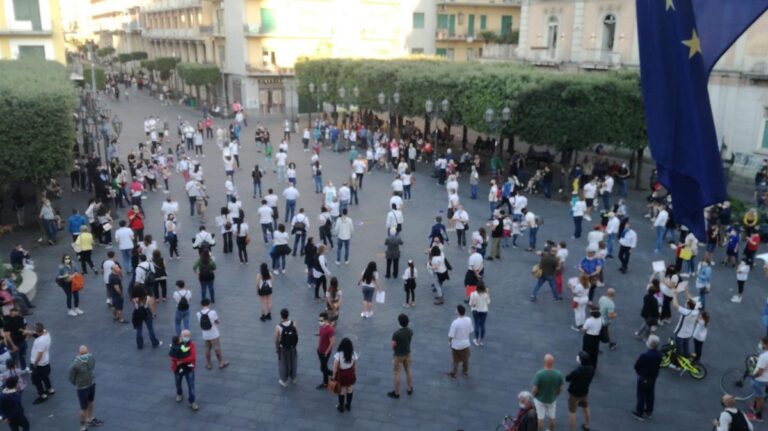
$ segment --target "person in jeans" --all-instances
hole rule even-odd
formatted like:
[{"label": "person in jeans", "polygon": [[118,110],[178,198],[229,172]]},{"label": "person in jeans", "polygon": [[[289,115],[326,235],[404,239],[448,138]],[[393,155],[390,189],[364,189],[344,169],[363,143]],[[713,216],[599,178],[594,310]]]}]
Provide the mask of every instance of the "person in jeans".
[{"label": "person in jeans", "polygon": [[[655,388],[655,382],[658,376],[663,355],[658,349],[660,341],[658,336],[654,335],[650,335],[646,343],[648,350],[640,355],[636,361],[634,367],[637,377],[637,401],[635,409],[632,412],[632,416],[639,421],[644,421],[652,416],[654,406]],[[764,340],[764,346],[768,345],[768,340]],[[757,399],[762,401],[763,397],[757,397]]]},{"label": "person in jeans", "polygon": [[280,311],[281,321],[277,326],[275,333],[275,346],[278,357],[279,373],[279,378],[278,382],[282,387],[287,387],[289,378],[293,384],[296,384],[297,362],[297,352],[296,348],[298,341],[298,332],[295,322],[289,319],[289,311],[284,308]]},{"label": "person in jeans", "polygon": [[3,391],[0,395],[0,413],[12,431],[29,431],[30,427],[28,419],[26,418],[22,404],[22,393],[19,387],[19,377],[14,375],[9,377],[5,382]]},{"label": "person in jeans", "polygon": [[27,323],[23,316],[21,316],[18,309],[14,306],[10,311],[9,315],[4,317],[3,337],[5,340],[6,346],[11,353],[12,358],[19,364],[20,368],[23,372],[29,372],[26,357],[28,345],[26,338],[32,333],[27,330]]},{"label": "person in jeans", "polygon": [[557,272],[560,268],[560,260],[557,258],[556,253],[557,252],[555,247],[551,247],[548,249],[543,250],[540,254],[540,261],[538,265],[541,272],[531,294],[530,301],[535,302],[540,289],[545,282],[548,282],[555,301],[562,301],[562,297],[557,294],[555,277]]},{"label": "person in jeans", "polygon": [[299,251],[300,256],[304,256],[305,245],[308,231],[310,227],[310,223],[309,219],[305,214],[304,208],[300,208],[298,213],[291,219],[291,232],[294,236],[294,242],[292,254],[294,257]]},{"label": "person in jeans", "polygon": [[391,398],[397,399],[400,397],[401,369],[405,370],[406,377],[407,391],[406,391],[409,396],[413,394],[413,389],[411,371],[411,341],[413,337],[413,331],[408,327],[409,319],[406,314],[402,313],[398,315],[398,321],[400,328],[392,334],[391,345],[393,353],[394,390],[386,394]]},{"label": "person in jeans", "polygon": [[95,358],[89,351],[87,346],[81,345],[79,349],[79,354],[74,358],[69,370],[68,377],[69,382],[76,387],[80,408],[79,416],[80,426],[80,431],[86,431],[88,426],[98,426],[104,423],[93,415],[96,385],[95,380]]},{"label": "person in jeans", "polygon": [[335,342],[335,327],[330,323],[328,313],[324,311],[319,314],[319,337],[317,351],[318,358],[320,362],[320,368],[323,378],[322,383],[317,386],[317,389],[323,389],[327,387],[329,378],[332,374],[328,366],[328,361],[332,352]]},{"label": "person in jeans", "polygon": [[577,356],[578,366],[565,377],[566,382],[569,382],[568,393],[568,421],[569,431],[575,431],[576,427],[576,414],[579,407],[583,409],[584,417],[583,430],[589,430],[591,415],[587,398],[590,385],[595,373],[594,368],[591,366],[588,352],[580,351]]},{"label": "person in jeans", "polygon": [[470,354],[470,338],[473,331],[472,320],[466,316],[466,308],[462,305],[456,306],[457,316],[452,323],[450,327],[448,336],[452,355],[452,370],[446,374],[452,379],[455,379],[458,369],[458,364],[462,363],[462,371],[464,376],[468,377],[469,362]]},{"label": "person in jeans", "polygon": [[134,314],[132,318],[134,326],[136,330],[136,341],[138,350],[142,350],[144,345],[143,332],[143,326],[146,325],[148,334],[152,347],[156,348],[162,345],[162,341],[158,340],[155,334],[153,324],[153,314],[147,302],[147,296],[142,295],[142,296],[134,298],[134,303],[135,307]]},{"label": "person in jeans", "polygon": [[184,280],[176,280],[176,291],[172,294],[173,299],[176,304],[176,310],[174,318],[175,330],[176,335],[180,335],[182,331],[182,323],[183,325],[183,329],[189,330],[189,325],[190,307],[192,296],[191,290],[187,289]]},{"label": "person in jeans", "polygon": [[482,279],[478,279],[476,291],[471,293],[469,299],[469,304],[474,320],[474,333],[475,337],[474,342],[475,346],[481,346],[484,344],[485,332],[485,324],[488,312],[488,306],[491,301],[488,291]]},{"label": "person in jeans", "polygon": [[188,391],[188,400],[189,406],[192,410],[196,411],[200,408],[196,401],[195,390],[196,349],[196,345],[191,339],[191,332],[187,329],[182,331],[180,336],[174,336],[170,352],[171,368],[174,375],[176,391],[176,403],[180,403],[183,399],[182,380],[186,380]]},{"label": "person in jeans", "polygon": [[49,377],[51,372],[50,363],[50,355],[51,338],[49,334],[42,323],[36,323],[34,332],[35,340],[32,346],[30,355],[31,371],[32,369],[31,380],[37,389],[38,397],[33,403],[42,402],[55,393]]},{"label": "person in jeans", "polygon": [[201,288],[201,295],[203,299],[208,298],[208,294],[210,294],[210,301],[215,304],[215,295],[214,286],[216,263],[210,256],[210,253],[207,249],[200,252],[200,256],[193,266],[194,271],[197,273]]},{"label": "person in jeans", "polygon": [[338,245],[337,249],[336,264],[340,264],[341,256],[341,250],[345,248],[345,264],[349,264],[349,247],[351,238],[354,231],[354,224],[352,219],[347,214],[346,208],[342,213],[341,217],[336,222],[335,229],[335,233],[337,237]]},{"label": "person in jeans", "polygon": [[[542,431],[546,428],[553,430],[555,427],[556,405],[556,400],[562,390],[564,380],[560,372],[554,368],[554,356],[547,353],[544,357],[544,367],[536,373],[533,379],[531,392],[534,396],[534,403],[538,420],[538,430]],[[549,426],[545,428],[545,422],[548,418]]]}]

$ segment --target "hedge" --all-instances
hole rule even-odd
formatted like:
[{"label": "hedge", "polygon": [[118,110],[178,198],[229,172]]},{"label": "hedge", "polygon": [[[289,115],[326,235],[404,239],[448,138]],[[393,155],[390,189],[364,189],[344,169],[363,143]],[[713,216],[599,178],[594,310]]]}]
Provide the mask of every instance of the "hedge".
[{"label": "hedge", "polygon": [[0,166],[0,187],[9,187],[17,183],[28,182],[41,187],[49,177],[67,173],[73,164],[73,145],[75,141],[75,131],[72,117],[76,104],[76,97],[73,85],[69,80],[65,66],[53,61],[17,61],[0,61],[0,75],[5,79],[0,79],[0,129],[5,132],[0,144],[0,151],[3,155],[3,162]]}]

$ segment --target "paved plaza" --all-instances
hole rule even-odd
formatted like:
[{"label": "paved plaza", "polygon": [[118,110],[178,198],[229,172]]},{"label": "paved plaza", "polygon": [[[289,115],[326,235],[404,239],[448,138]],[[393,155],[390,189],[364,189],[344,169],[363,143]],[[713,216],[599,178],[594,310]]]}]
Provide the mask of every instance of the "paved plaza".
[{"label": "paved plaza", "polygon": [[[338,414],[335,397],[314,388],[321,380],[316,352],[317,315],[324,308],[306,287],[303,258],[288,256],[287,274],[275,277],[274,313],[287,306],[298,325],[298,384],[279,387],[273,337],[277,320],[261,323],[255,285],[259,262],[269,262],[255,214],[260,202],[251,198],[251,168],[264,160],[252,142],[257,118],[252,113],[242,134],[241,168],[234,176],[251,230],[250,265],[240,265],[235,254],[224,255],[216,245],[216,294],[224,356],[231,364],[226,370],[205,370],[199,324],[191,324],[199,352],[196,384],[199,412],[174,402],[175,394],[167,347],[173,332],[174,303],[159,303],[155,331],[165,344],[156,350],[137,350],[132,326],[114,324],[105,305],[102,278],[90,275],[80,304],[85,314],[75,318],[67,316],[63,293],[53,281],[61,254],[73,252],[65,239],[50,247],[36,244],[37,230],[27,229],[2,238],[0,249],[6,257],[14,242],[22,242],[32,253],[39,279],[35,310],[28,322],[44,321],[52,335],[52,380],[58,393],[45,403],[33,406],[34,388],[27,389],[23,400],[34,430],[77,430],[77,398],[65,375],[79,344],[89,344],[97,360],[96,416],[105,421],[104,430],[312,430],[493,430],[505,415],[517,413],[516,393],[531,388],[531,380],[548,351],[556,357],[555,367],[565,374],[575,367],[582,336],[570,329],[574,317],[568,300],[555,304],[545,287],[535,305],[528,300],[534,281],[529,271],[539,258],[521,248],[503,248],[501,260],[486,262],[486,281],[492,298],[485,347],[471,347],[470,378],[447,379],[444,373],[451,368],[447,333],[456,307],[464,298],[463,280],[468,252],[457,248],[453,231],[446,253],[454,268],[445,295],[445,306],[434,306],[425,265],[427,238],[431,224],[448,200],[445,191],[431,176],[431,167],[419,163],[412,200],[405,205],[401,265],[413,258],[419,271],[416,308],[403,310],[404,291],[401,279],[383,279],[385,224],[392,174],[376,170],[365,177],[359,205],[349,209],[355,225],[349,266],[328,265],[344,292],[336,339],[350,337],[360,358],[352,412]],[[728,302],[736,283],[733,269],[715,266],[709,307],[712,318],[702,360],[710,374],[703,382],[663,369],[656,385],[656,406],[653,419],[640,424],[629,415],[635,401],[634,361],[645,347],[631,336],[641,322],[640,309],[654,254],[654,233],[644,215],[645,192],[631,192],[630,215],[640,240],[626,276],[620,273],[618,260],[609,260],[604,274],[607,287],[615,287],[618,318],[611,328],[619,349],[609,352],[606,345],[590,393],[594,430],[707,430],[720,411],[719,378],[726,369],[740,366],[764,332],[759,315],[765,300],[765,279],[760,270],[753,271],[742,304]],[[162,107],[158,101],[142,94],[109,106],[124,122],[120,145],[122,158],[143,139],[142,119],[149,114],[168,120],[174,140],[177,115],[195,122],[200,114],[180,107]],[[194,292],[192,311],[199,310],[200,289],[191,265],[196,254],[190,243],[200,224],[190,216],[181,174],[172,175],[170,192],[179,202],[180,260],[167,260],[170,291],[176,279],[185,279]],[[560,200],[546,201],[539,195],[531,196],[528,207],[546,221],[538,235],[540,248],[546,239],[567,241],[570,254],[565,277],[572,276],[587,244],[586,235],[574,241],[568,206]],[[404,311],[411,316],[414,393],[396,400],[385,396],[392,388],[390,335],[398,328],[396,316]],[[304,207],[312,223],[310,235],[318,239],[316,218],[322,198],[314,193],[309,162],[311,153],[302,152],[299,136],[293,134],[288,158],[298,165],[299,208]],[[207,217],[209,231],[218,232],[213,221],[224,201],[224,173],[219,150],[207,139],[202,163],[211,200]],[[376,260],[388,302],[377,305],[373,319],[360,320],[361,294],[356,282],[369,260]],[[487,180],[482,178],[478,201],[470,200],[468,180],[463,176],[459,193],[473,230],[488,219]],[[323,177],[338,186],[349,177],[348,155],[322,151]],[[165,195],[158,191],[143,202],[147,217],[147,231],[160,241],[162,232],[160,207]],[[86,207],[87,194],[66,192],[59,204],[63,214]],[[261,120],[269,128],[275,148],[281,139],[283,117]],[[567,429],[566,392],[558,400],[557,429]],[[277,183],[269,168],[263,184],[280,195],[286,185]],[[97,265],[106,257],[104,247],[93,252]],[[657,332],[664,341],[672,331],[668,325]],[[281,196],[279,208],[282,217],[285,203]],[[112,216],[125,218],[124,210]]]}]

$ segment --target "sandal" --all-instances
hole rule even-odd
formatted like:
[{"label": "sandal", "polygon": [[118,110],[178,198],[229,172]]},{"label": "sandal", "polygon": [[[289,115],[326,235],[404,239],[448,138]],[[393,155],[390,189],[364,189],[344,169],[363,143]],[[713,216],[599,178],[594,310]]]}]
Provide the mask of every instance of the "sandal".
[{"label": "sandal", "polygon": [[228,362],[224,362],[219,365],[219,369],[223,369],[229,366],[229,363]]}]

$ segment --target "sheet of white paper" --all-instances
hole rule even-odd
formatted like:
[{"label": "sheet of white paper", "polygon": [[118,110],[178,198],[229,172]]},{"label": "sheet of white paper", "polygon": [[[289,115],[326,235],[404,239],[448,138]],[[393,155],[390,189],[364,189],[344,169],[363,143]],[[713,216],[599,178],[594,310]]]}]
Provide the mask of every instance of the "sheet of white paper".
[{"label": "sheet of white paper", "polygon": [[383,304],[384,302],[385,304],[385,296],[386,292],[384,291],[379,291],[378,293],[377,291],[375,298],[375,302]]}]

